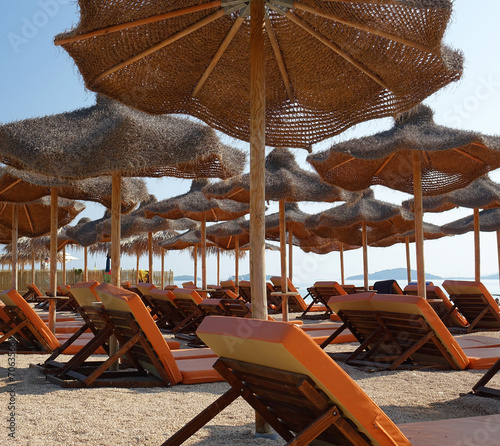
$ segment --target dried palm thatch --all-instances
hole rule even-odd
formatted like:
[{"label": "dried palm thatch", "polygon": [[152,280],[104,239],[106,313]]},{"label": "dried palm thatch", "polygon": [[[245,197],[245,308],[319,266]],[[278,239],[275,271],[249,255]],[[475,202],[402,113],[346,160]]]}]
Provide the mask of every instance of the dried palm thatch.
[{"label": "dried palm thatch", "polygon": [[208,180],[193,180],[190,190],[187,193],[158,202],[147,207],[144,211],[147,218],[151,218],[157,215],[163,218],[172,219],[176,219],[184,217],[194,220],[200,221],[204,218],[210,222],[230,220],[243,216],[249,212],[249,206],[243,203],[239,203],[232,200],[220,200],[214,199],[210,200],[202,193],[202,189],[208,184]]},{"label": "dried palm thatch", "polygon": [[[489,209],[481,211],[479,213],[480,231],[493,232],[500,230],[500,209],[496,208],[494,209]],[[474,217],[471,215],[446,224],[440,227],[446,234],[454,235],[463,234],[474,230]]]},{"label": "dried palm thatch", "polygon": [[[339,133],[357,123],[380,117],[393,115],[412,106],[450,82],[460,77],[462,66],[461,56],[440,44],[453,6],[450,0],[372,1],[319,1],[285,2],[272,0],[267,2],[264,41],[266,101],[266,140],[269,145],[307,148],[312,144]],[[143,2],[79,0],[81,18],[77,28],[56,37],[56,44],[62,45],[75,60],[88,88],[150,113],[187,113],[202,119],[212,127],[243,140],[249,140],[250,52],[250,21],[248,3],[225,1]]]},{"label": "dried palm thatch", "polygon": [[[354,201],[360,197],[360,193],[349,192],[326,183],[315,173],[306,171],[299,167],[293,155],[287,148],[276,148],[271,151],[266,158],[265,167],[266,171],[265,180],[265,192],[266,200],[291,202],[308,201],[321,202]],[[250,174],[246,174],[211,184],[202,189],[208,198],[229,199],[245,203],[250,203]]]},{"label": "dried palm thatch", "polygon": [[[462,207],[478,209],[488,209],[500,207],[500,185],[494,182],[486,175],[477,179],[466,187],[446,194],[435,196],[424,197],[423,202],[423,210],[426,212],[443,212],[458,207]],[[414,200],[407,200],[402,203],[403,207],[413,212],[414,206]]]},{"label": "dried palm thatch", "polygon": [[206,234],[206,238],[223,250],[234,250],[238,245],[238,250],[241,245],[248,245],[250,238],[249,231],[245,229],[240,225],[246,221],[243,217],[237,219],[216,224],[207,227]]},{"label": "dried palm thatch", "polygon": [[[49,197],[44,197],[30,203],[22,204],[0,203],[0,224],[11,230],[12,228],[12,217],[14,206],[18,206],[18,233],[20,236],[33,237],[44,235],[50,232],[50,210],[51,206]],[[84,205],[75,201],[59,198],[58,201],[58,228],[68,224],[81,212],[85,209]]]},{"label": "dried palm thatch", "polygon": [[69,226],[65,228],[65,234],[81,246],[88,247],[97,243],[106,242],[110,242],[109,237],[105,237],[100,233],[97,232],[97,226],[103,221],[110,218],[110,212],[107,210],[102,218],[97,220],[92,220],[86,217],[79,220],[75,226]]},{"label": "dried palm thatch", "polygon": [[[107,177],[92,178],[81,180],[64,180],[53,177],[48,177],[14,169],[0,167],[0,201],[13,202],[29,202],[45,196],[50,196],[52,187],[57,187],[58,196],[69,199],[98,202],[107,208],[111,208],[111,179]],[[137,178],[123,178],[121,190],[121,212],[125,213],[130,211],[139,203],[148,197],[147,189],[144,180]]]},{"label": "dried palm thatch", "polygon": [[318,236],[355,246],[363,245],[362,235],[363,225],[367,232],[367,244],[370,245],[377,241],[392,235],[404,233],[414,228],[414,223],[412,215],[401,207],[375,199],[372,191],[366,191],[364,197],[356,202],[341,205],[311,216],[305,222],[305,228],[310,230]]},{"label": "dried palm thatch", "polygon": [[332,252],[342,252],[350,250],[359,249],[361,246],[353,246],[346,244],[326,239],[316,236],[317,240],[313,238],[306,240],[300,241],[295,245],[300,247],[305,253],[312,253],[321,255],[328,254]]},{"label": "dried palm thatch", "polygon": [[[180,231],[198,228],[198,223],[187,218],[183,218],[176,220],[168,220],[155,215],[152,219],[144,217],[144,210],[149,206],[158,202],[154,195],[149,195],[147,199],[141,203],[138,209],[121,218],[121,234],[122,238],[126,238],[141,234],[150,232],[155,233],[159,231]],[[101,235],[103,239],[107,239],[111,237],[111,217],[98,223],[95,230]]]},{"label": "dried palm thatch", "polygon": [[[398,243],[415,243],[415,231],[413,230],[407,232],[403,234],[397,234],[375,242],[369,246],[376,247],[388,247]],[[440,226],[432,225],[434,224],[424,223],[424,240],[435,240],[447,236],[448,234],[444,232]]]},{"label": "dried palm thatch", "polygon": [[474,132],[451,129],[434,123],[432,110],[424,105],[420,105],[409,112],[400,115],[391,130],[374,135],[335,144],[327,151],[309,156],[308,160],[326,182],[351,190],[361,190],[373,184],[377,184],[408,193],[413,194],[413,178],[412,153],[419,150],[422,167],[422,195],[435,195],[447,193],[466,186],[474,180],[490,171],[500,167],[500,137],[489,136]]},{"label": "dried palm thatch", "polygon": [[168,176],[183,178],[215,177],[227,178],[242,172],[245,162],[245,154],[235,149],[222,144],[213,129],[191,121],[170,116],[152,116],[127,107],[104,97],[98,97],[96,105],[70,112],[6,124],[0,127],[0,161],[17,169],[54,177],[68,179],[81,179],[109,175],[118,171],[124,176],[147,176],[151,177]]}]

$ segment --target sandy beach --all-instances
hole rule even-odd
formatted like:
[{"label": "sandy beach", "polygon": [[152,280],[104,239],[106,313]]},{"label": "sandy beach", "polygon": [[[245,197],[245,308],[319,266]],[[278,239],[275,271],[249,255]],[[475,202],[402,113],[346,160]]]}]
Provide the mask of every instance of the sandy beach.
[{"label": "sandy beach", "polygon": [[[49,355],[25,355],[17,354],[15,369],[15,440],[7,437],[8,404],[9,398],[6,373],[7,355],[0,355],[2,396],[0,413],[3,424],[1,444],[38,445],[76,445],[80,444],[124,446],[129,445],[159,445],[229,388],[226,383],[216,383],[193,385],[179,385],[168,388],[143,388],[129,389],[111,388],[89,389],[63,389],[46,381],[41,372],[28,365],[42,362]],[[339,362],[344,369],[395,423],[403,423],[494,414],[500,413],[500,401],[467,394],[485,371],[481,370],[454,371],[426,370],[374,372],[370,374]],[[196,435],[184,444],[193,445],[268,445],[285,444],[283,440],[255,439],[253,432],[253,411],[243,400],[237,400]],[[355,343],[328,346],[327,352],[352,351]],[[500,389],[500,376],[497,375],[489,384]],[[500,338],[500,333],[488,332],[479,334]]]}]

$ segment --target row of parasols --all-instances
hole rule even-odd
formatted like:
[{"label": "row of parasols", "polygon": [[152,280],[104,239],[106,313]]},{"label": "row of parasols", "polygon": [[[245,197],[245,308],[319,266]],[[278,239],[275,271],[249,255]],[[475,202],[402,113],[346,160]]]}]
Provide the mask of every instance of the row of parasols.
[{"label": "row of parasols", "polygon": [[[63,153],[59,163],[54,163],[50,151],[61,150],[61,144],[72,144],[73,149],[89,144],[91,156],[101,151],[103,145],[109,148],[111,138],[118,141],[118,149],[88,167],[91,172],[107,173],[118,164],[123,174],[132,175],[195,177],[214,176],[231,179],[211,184],[206,181],[194,181],[189,193],[159,202],[147,194],[144,183],[135,177],[120,180],[121,190],[120,209],[124,214],[120,226],[122,239],[141,233],[148,233],[151,247],[153,232],[187,230],[191,232],[167,239],[172,232],[162,234],[162,246],[171,249],[199,245],[202,255],[202,287],[206,289],[206,239],[225,249],[238,249],[249,242],[249,223],[240,219],[249,211],[250,193],[250,174],[233,176],[242,170],[244,154],[221,143],[209,127],[170,117],[153,117],[130,109],[107,99],[99,98],[96,106],[60,115],[8,124],[0,128],[0,145],[4,161],[18,168],[37,169],[37,174],[6,167],[0,180],[0,200],[4,202],[0,215],[2,224],[17,234],[33,237],[47,232],[55,212],[50,216],[47,200],[40,197],[57,192],[60,197],[96,201],[110,208],[112,204],[112,184],[108,177],[68,181],[55,176],[56,170],[71,169],[72,165],[63,158],[71,153]],[[458,206],[473,207],[476,235],[479,229],[479,210],[498,206],[498,187],[482,174],[499,166],[498,138],[450,129],[434,124],[430,108],[422,105],[398,117],[392,130],[380,134],[335,145],[326,152],[312,155],[307,159],[323,177],[300,168],[289,150],[280,148],[270,152],[265,161],[266,199],[280,202],[280,213],[266,217],[266,238],[282,242],[282,274],[287,274],[284,247],[286,230],[290,244],[296,244],[308,252],[322,253],[364,247],[365,287],[367,278],[366,246],[384,246],[413,237],[415,222],[412,212],[420,206],[412,201],[403,204],[404,208],[377,201],[367,186],[381,184],[406,192],[413,190],[413,155],[422,157],[422,191],[426,196],[422,203],[424,211],[442,211]],[[111,240],[112,214],[108,211],[99,221],[82,220],[77,226],[65,228],[56,249],[71,240],[85,247]],[[168,140],[169,154],[190,147],[194,157],[175,166],[167,166],[165,151],[155,158],[150,155]],[[304,201],[325,202],[347,202],[315,216],[308,216],[290,204]],[[57,213],[59,227],[68,223],[83,209],[82,205],[60,200]],[[440,228],[426,224],[424,228],[426,238],[435,238],[445,234],[465,232],[464,228],[455,229],[453,224]],[[133,160],[125,160],[123,151],[132,152],[130,145],[144,136],[141,132],[148,133],[148,144],[143,148],[136,145]],[[17,156],[32,149],[34,143],[44,147],[37,156],[26,158]],[[206,222],[218,222],[239,218],[236,222],[206,227]],[[494,221],[496,213],[487,211],[480,220]],[[58,130],[60,139],[50,145],[48,136]],[[476,244],[476,278],[479,273],[479,248]],[[100,123],[98,138],[91,139],[96,123]],[[452,192],[478,178],[470,187]],[[1,240],[5,243],[11,234],[4,233]],[[292,263],[290,259],[288,276],[292,276]],[[16,257],[14,248],[11,253],[14,265]],[[193,220],[201,222],[200,230]],[[346,189],[362,191],[349,193]],[[139,208],[130,212],[138,202]],[[102,125],[104,115],[108,121]]]}]

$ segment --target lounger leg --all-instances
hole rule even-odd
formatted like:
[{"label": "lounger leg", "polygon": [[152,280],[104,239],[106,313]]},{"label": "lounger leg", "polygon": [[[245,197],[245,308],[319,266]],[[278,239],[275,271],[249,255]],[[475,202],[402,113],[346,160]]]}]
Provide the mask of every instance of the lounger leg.
[{"label": "lounger leg", "polygon": [[25,326],[27,325],[27,321],[23,321],[22,323],[17,325],[13,328],[10,330],[0,338],[0,343],[4,342],[7,339],[18,332]]},{"label": "lounger leg", "polygon": [[473,393],[484,390],[488,391],[489,390],[495,390],[493,389],[489,389],[483,387],[490,381],[492,377],[496,375],[500,369],[500,359],[499,359],[472,388]]},{"label": "lounger leg", "polygon": [[422,338],[410,348],[401,355],[390,365],[390,370],[395,370],[400,365],[409,357],[421,347],[430,339],[434,336],[434,332],[430,331]]},{"label": "lounger leg", "polygon": [[482,311],[471,324],[467,327],[466,332],[469,333],[471,332],[473,328],[477,325],[484,316],[491,308],[490,304],[489,306],[488,304]]},{"label": "lounger leg", "polygon": [[332,333],[320,346],[321,349],[323,349],[327,346],[338,336],[347,328],[347,324],[345,323],[343,323],[339,328]]},{"label": "lounger leg", "polygon": [[180,445],[203,427],[218,414],[227,407],[241,395],[236,389],[231,388],[214,402],[166,441],[161,446],[176,446]]},{"label": "lounger leg", "polygon": [[58,357],[59,355],[77,339],[88,329],[88,324],[85,324],[77,331],[66,341],[52,353],[52,355],[45,361],[51,361]]}]

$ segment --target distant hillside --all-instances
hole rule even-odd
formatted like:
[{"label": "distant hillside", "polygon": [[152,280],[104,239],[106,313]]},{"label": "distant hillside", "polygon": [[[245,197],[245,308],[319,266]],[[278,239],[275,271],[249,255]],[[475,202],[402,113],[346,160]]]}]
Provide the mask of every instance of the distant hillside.
[{"label": "distant hillside", "polygon": [[499,278],[499,273],[494,273],[496,274],[493,274],[485,276],[481,276],[481,279],[490,280],[495,280]]},{"label": "distant hillside", "polygon": [[[394,269],[390,269],[384,270],[369,274],[369,280],[386,280],[390,279],[401,280],[407,280],[407,268],[396,268]],[[442,280],[443,278],[439,276],[433,275],[427,272],[425,273],[426,280],[430,280],[434,279],[438,280]],[[346,278],[346,280],[362,280],[364,279],[363,275],[357,275]],[[416,270],[411,270],[412,280],[417,280],[417,274]]]},{"label": "distant hillside", "polygon": [[[194,276],[192,275],[182,275],[178,276],[174,276],[174,281],[194,281]],[[197,279],[198,281],[202,279],[198,277]]]}]

